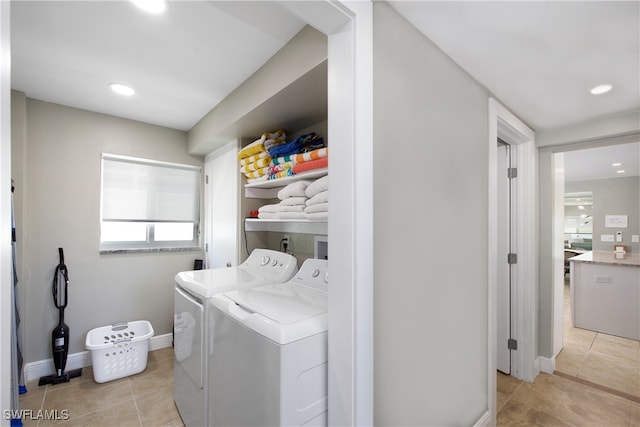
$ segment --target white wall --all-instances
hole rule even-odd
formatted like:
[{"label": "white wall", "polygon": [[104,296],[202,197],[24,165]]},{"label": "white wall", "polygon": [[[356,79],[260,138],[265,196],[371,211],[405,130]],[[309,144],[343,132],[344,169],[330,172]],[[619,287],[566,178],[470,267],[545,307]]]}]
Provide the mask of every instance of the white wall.
[{"label": "white wall", "polygon": [[[606,250],[613,251],[614,243],[601,241],[601,235],[615,235],[619,231],[623,233],[623,242],[619,243],[627,246],[627,252],[640,253],[640,243],[632,243],[631,236],[640,234],[640,176],[621,177],[606,179],[571,182],[565,183],[564,192],[578,192],[589,191],[593,192],[593,216],[592,220],[593,234],[592,250]],[[605,215],[628,215],[628,228],[605,228]]]},{"label": "white wall", "polygon": [[374,309],[375,425],[473,425],[488,408],[487,347],[488,247],[488,92],[385,3],[375,2],[374,7],[374,243],[375,301]]},{"label": "white wall", "polygon": [[[51,284],[55,267],[59,263],[57,248],[63,246],[70,279],[69,302],[65,319],[71,332],[70,353],[83,351],[86,332],[93,328],[121,321],[144,319],[151,321],[157,335],[171,333],[173,321],[173,303],[172,296],[173,278],[177,272],[192,269],[194,258],[202,258],[202,252],[127,254],[99,255],[100,153],[104,152],[174,162],[202,165],[204,159],[188,155],[186,136],[184,132],[44,102],[26,98],[26,137],[24,141],[24,164],[15,166],[15,170],[24,170],[24,181],[21,185],[24,211],[20,226],[24,255],[22,262],[21,293],[25,362],[50,359],[50,334],[58,319],[51,297]],[[18,147],[21,141],[13,141]]]}]

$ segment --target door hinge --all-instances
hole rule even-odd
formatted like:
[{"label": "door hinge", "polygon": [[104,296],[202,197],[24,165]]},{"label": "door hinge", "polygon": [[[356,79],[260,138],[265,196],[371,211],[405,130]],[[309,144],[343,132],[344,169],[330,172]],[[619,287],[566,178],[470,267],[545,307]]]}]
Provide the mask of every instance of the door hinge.
[{"label": "door hinge", "polygon": [[209,179],[208,175],[205,175],[205,184],[208,184],[209,183]]},{"label": "door hinge", "polygon": [[508,341],[507,345],[509,350],[517,350],[517,340],[510,338]]},{"label": "door hinge", "polygon": [[507,260],[509,265],[510,264],[517,264],[517,254],[515,253],[508,253]]},{"label": "door hinge", "polygon": [[511,168],[507,168],[507,174],[509,179],[512,179],[517,177],[517,168],[515,167],[509,167]]}]

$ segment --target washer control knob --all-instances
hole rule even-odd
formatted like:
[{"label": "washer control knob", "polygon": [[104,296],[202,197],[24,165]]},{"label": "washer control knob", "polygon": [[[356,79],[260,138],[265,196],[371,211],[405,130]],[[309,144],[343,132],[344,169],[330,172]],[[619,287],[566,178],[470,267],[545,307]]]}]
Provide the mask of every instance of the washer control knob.
[{"label": "washer control knob", "polygon": [[314,269],[311,274],[312,278],[313,276],[314,278],[319,276],[320,272],[320,270],[318,269]]},{"label": "washer control knob", "polygon": [[273,260],[271,265],[274,266],[276,266],[278,264],[278,260],[276,259]]},{"label": "washer control knob", "polygon": [[270,257],[266,255],[262,257],[261,265],[264,266],[268,264],[270,260]]}]

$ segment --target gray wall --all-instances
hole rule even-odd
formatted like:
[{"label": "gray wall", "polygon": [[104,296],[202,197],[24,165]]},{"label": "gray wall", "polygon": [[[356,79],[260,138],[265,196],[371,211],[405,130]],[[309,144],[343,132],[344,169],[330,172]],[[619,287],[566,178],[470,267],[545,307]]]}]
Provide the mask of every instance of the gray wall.
[{"label": "gray wall", "polygon": [[86,332],[93,328],[121,321],[145,319],[151,322],[157,335],[171,333],[173,320],[173,278],[177,272],[192,269],[194,258],[202,258],[202,252],[99,255],[100,156],[103,152],[198,165],[203,165],[203,159],[188,155],[186,136],[184,132],[48,103],[27,98],[24,110],[14,109],[14,124],[26,119],[26,132],[23,140],[15,139],[12,146],[24,150],[23,164],[13,164],[13,170],[22,172],[19,184],[23,214],[19,220],[19,236],[24,247],[20,283],[25,359],[29,362],[50,358],[50,332],[57,322],[57,314],[51,298],[51,283],[58,260],[57,247],[63,247],[70,278],[68,307],[65,320],[71,330],[70,353],[83,351]]},{"label": "gray wall", "polygon": [[[614,242],[602,242],[600,236],[604,234],[613,236],[618,231],[623,232],[623,240],[622,244],[627,246],[627,251],[636,253],[640,252],[640,243],[631,243],[631,235],[640,235],[640,177],[623,177],[607,179],[572,182],[565,183],[565,192],[572,192],[593,191],[593,250],[604,250],[613,251]],[[628,228],[605,228],[605,215],[628,215]]]},{"label": "gray wall", "polygon": [[385,3],[374,2],[374,255],[375,293],[374,396],[376,425],[473,425],[488,408],[487,345],[488,148],[488,92]]}]

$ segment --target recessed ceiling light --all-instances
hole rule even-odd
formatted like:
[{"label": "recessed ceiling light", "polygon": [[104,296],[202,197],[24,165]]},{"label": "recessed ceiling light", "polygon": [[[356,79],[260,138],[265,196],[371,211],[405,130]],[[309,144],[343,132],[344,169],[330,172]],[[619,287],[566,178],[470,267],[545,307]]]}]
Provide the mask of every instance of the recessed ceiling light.
[{"label": "recessed ceiling light", "polygon": [[620,162],[615,162],[614,164],[613,162],[611,166],[616,167],[622,166],[622,163]]},{"label": "recessed ceiling light", "polygon": [[166,8],[166,0],[131,0],[136,6],[145,11],[151,13],[158,14],[163,12]]},{"label": "recessed ceiling light", "polygon": [[127,96],[131,96],[135,94],[135,93],[134,89],[126,85],[121,84],[117,83],[109,83],[109,85],[108,85],[112,91],[121,95]]},{"label": "recessed ceiling light", "polygon": [[617,170],[616,172],[619,174],[625,173],[625,170]]},{"label": "recessed ceiling light", "polygon": [[581,205],[580,206],[579,204],[578,209],[583,210],[585,209],[585,207]]},{"label": "recessed ceiling light", "polygon": [[606,93],[612,90],[612,85],[608,84],[603,84],[605,85],[600,85],[595,87],[591,89],[590,93],[594,95],[598,95]]}]

